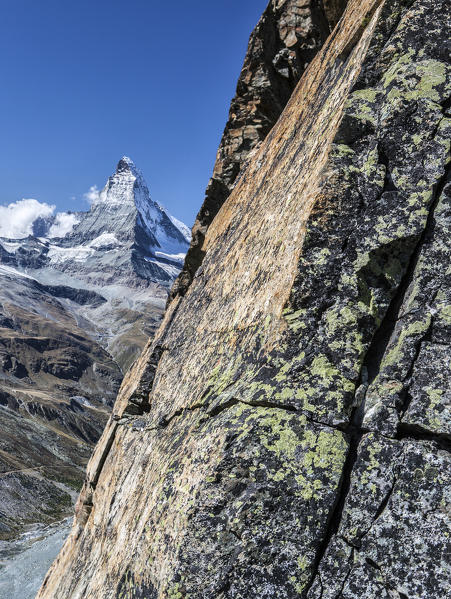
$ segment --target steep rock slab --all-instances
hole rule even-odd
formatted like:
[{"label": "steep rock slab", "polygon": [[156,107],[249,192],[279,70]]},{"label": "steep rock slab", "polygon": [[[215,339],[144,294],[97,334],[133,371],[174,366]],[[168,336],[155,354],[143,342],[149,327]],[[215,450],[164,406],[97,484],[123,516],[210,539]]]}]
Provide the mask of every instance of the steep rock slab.
[{"label": "steep rock slab", "polygon": [[203,245],[208,228],[231,192],[239,174],[243,169],[251,154],[266,137],[276,122],[287,103],[298,81],[311,61],[320,49],[345,9],[348,0],[270,0],[268,6],[250,37],[248,48],[237,86],[236,94],[232,101],[228,120],[219,147],[212,177],[207,187],[205,199],[194,224],[192,241],[185,260],[184,268],[177,279],[169,297],[184,295],[203,259],[204,253]]},{"label": "steep rock slab", "polygon": [[[445,438],[429,425],[378,432],[379,414],[388,395],[385,391],[371,399],[378,376],[395,363],[384,359],[396,330],[397,312],[413,292],[421,319],[423,285],[416,292],[413,276],[425,274],[421,254],[429,250],[450,256],[444,239],[435,244],[433,232],[440,236],[449,152],[447,68],[443,52],[449,6],[445,0],[351,2],[340,25],[306,73],[280,119],[251,162],[207,233],[203,263],[185,297],[171,303],[157,337],[125,380],[111,420],[91,460],[73,531],[42,587],[39,598],[123,597],[340,597],[436,597],[449,585],[441,566],[448,525],[446,469],[449,457]],[[424,326],[407,327],[415,348],[442,339],[447,329],[446,292],[441,289],[426,308],[440,311],[429,337],[422,337]],[[412,401],[404,395],[398,418],[402,422],[414,404],[414,388],[425,389],[425,384],[408,369],[405,381],[412,377]],[[432,393],[435,403],[444,394]],[[429,528],[417,530],[426,519]]]}]

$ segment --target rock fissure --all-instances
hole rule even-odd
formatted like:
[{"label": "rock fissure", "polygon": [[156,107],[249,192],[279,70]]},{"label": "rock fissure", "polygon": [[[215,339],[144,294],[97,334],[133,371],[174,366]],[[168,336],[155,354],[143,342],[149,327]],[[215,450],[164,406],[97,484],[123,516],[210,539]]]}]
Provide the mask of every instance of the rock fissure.
[{"label": "rock fissure", "polygon": [[352,546],[348,561],[349,567],[348,565],[348,570],[345,576],[340,589],[337,596],[337,599],[341,596],[345,588],[351,574],[352,570],[352,566],[354,559],[356,548]]},{"label": "rock fissure", "polygon": [[408,424],[401,421],[398,425],[395,439],[400,440],[404,440],[404,439],[423,442],[428,441],[435,443],[439,449],[451,453],[451,435],[436,433],[430,431],[417,424]]},{"label": "rock fissure", "polygon": [[321,562],[334,535],[338,532],[342,518],[343,511],[347,495],[348,495],[351,483],[351,476],[357,457],[358,446],[362,435],[355,432],[350,436],[348,452],[343,468],[338,492],[333,506],[329,514],[324,536],[318,548],[312,568],[312,574],[302,594],[303,599],[307,597],[309,592],[318,573]]},{"label": "rock fissure", "polygon": [[371,525],[366,534],[367,534],[373,525],[383,513],[387,507],[391,497],[392,497],[397,481],[397,479],[395,478],[391,487],[384,498],[377,510],[375,514],[372,522]]},{"label": "rock fissure", "polygon": [[416,341],[415,354],[412,360],[408,371],[403,380],[404,387],[400,395],[401,404],[399,408],[399,417],[401,421],[407,411],[411,402],[412,398],[409,391],[411,383],[412,376],[414,372],[417,361],[418,361],[423,343],[430,339],[432,330],[434,323],[434,318],[431,317],[429,325],[424,334]]},{"label": "rock fissure", "polygon": [[171,423],[175,419],[180,416],[186,413],[195,411],[200,409],[205,408],[205,404],[200,403],[198,404],[194,404],[190,406],[182,408],[173,413],[169,416],[162,416],[158,423],[158,428],[163,429],[167,428]]},{"label": "rock fissure", "polygon": [[[370,385],[376,378],[380,371],[380,366],[391,338],[395,329],[396,324],[402,319],[400,312],[410,285],[411,285],[418,262],[420,258],[422,248],[433,227],[434,215],[439,199],[449,177],[450,171],[450,167],[448,166],[442,178],[437,185],[430,204],[427,220],[419,239],[409,261],[407,268],[400,284],[392,300],[381,324],[375,333],[371,346],[368,352],[366,360],[368,364],[368,384]],[[418,355],[421,344],[421,339],[417,346],[416,357]]]},{"label": "rock fissure", "polygon": [[114,421],[109,431],[109,434],[98,462],[95,474],[89,481],[91,486],[95,488],[97,484],[105,463],[107,459],[115,438],[118,427],[118,423]]},{"label": "rock fissure", "polygon": [[[159,428],[167,428],[172,421],[183,414],[197,410],[204,410],[206,416],[213,418],[230,409],[237,405],[241,404],[246,406],[260,408],[267,408],[294,413],[305,418],[306,421],[326,428],[335,430],[349,434],[356,432],[364,434],[364,429],[351,425],[343,425],[339,424],[335,425],[319,420],[312,418],[310,413],[289,404],[286,404],[264,400],[243,400],[232,397],[216,405],[214,401],[210,404],[206,403],[199,403],[188,407],[182,408],[167,417],[162,417],[159,422],[157,427],[144,428],[147,430],[156,430]],[[127,418],[124,423],[127,423],[129,419]]]},{"label": "rock fissure", "polygon": [[[427,221],[409,261],[406,271],[380,326],[375,333],[363,361],[356,390],[364,386],[365,391],[378,375],[381,363],[399,317],[399,313],[415,271],[423,244],[432,227],[434,212],[448,176],[448,170],[439,185],[430,205]],[[366,430],[362,426],[364,417],[365,397],[364,391],[360,404],[354,408],[347,431],[350,435],[350,442],[348,454],[343,469],[342,477],[339,494],[331,512],[325,535],[317,553],[313,570],[313,574],[302,596],[307,596],[318,572],[320,564],[333,537],[339,530],[346,499],[349,493],[354,466],[357,460],[359,444]],[[395,486],[393,486],[379,508],[375,520],[379,517],[386,507]],[[387,185],[391,185],[390,178]],[[418,347],[422,346],[420,340]]]},{"label": "rock fissure", "polygon": [[365,30],[370,23],[372,19],[381,5],[386,1],[384,0],[379,0],[378,2],[374,3],[362,21],[359,28],[349,42],[344,48],[340,54],[338,59],[344,62],[348,60],[353,50],[358,43],[364,33]]},{"label": "rock fissure", "polygon": [[[444,264],[444,243],[434,244],[446,229],[447,207],[439,198],[444,164],[446,124],[437,105],[444,92],[443,37],[438,26],[447,9],[445,0],[381,1],[352,0],[346,15],[299,86],[281,118],[252,159],[246,151],[262,142],[258,131],[239,129],[247,121],[239,101],[232,107],[237,128],[231,126],[193,236],[197,249],[188,256],[186,279],[181,278],[155,342],[172,348],[144,372],[152,346],[134,373],[146,384],[131,380],[119,402],[119,415],[137,384],[139,402],[148,398],[151,412],[120,420],[108,463],[114,472],[112,486],[106,468],[95,491],[96,512],[53,570],[45,599],[114,593],[125,569],[158,599],[190,597],[309,599],[399,597],[398,588],[413,598],[441,595],[446,587],[445,569],[441,568],[448,451],[445,422],[440,411],[447,375],[430,366],[447,352],[434,344],[446,341],[449,317],[444,276],[423,264],[431,256]],[[297,3],[293,14],[272,35],[290,42],[268,67],[291,77],[290,46],[312,5]],[[111,538],[127,539],[131,548],[115,545],[116,556],[104,551]],[[74,578],[57,579],[57,572],[83,573],[85,587]],[[431,420],[416,416],[429,396]],[[409,424],[417,420],[439,432],[433,436]],[[271,3],[271,10],[293,8],[292,0]],[[240,159],[228,160],[232,137]],[[396,428],[401,408],[409,425]],[[272,121],[263,113],[263,129]],[[245,88],[256,73],[252,66]],[[263,38],[255,36],[253,51]],[[261,21],[259,35],[269,23]]]}]

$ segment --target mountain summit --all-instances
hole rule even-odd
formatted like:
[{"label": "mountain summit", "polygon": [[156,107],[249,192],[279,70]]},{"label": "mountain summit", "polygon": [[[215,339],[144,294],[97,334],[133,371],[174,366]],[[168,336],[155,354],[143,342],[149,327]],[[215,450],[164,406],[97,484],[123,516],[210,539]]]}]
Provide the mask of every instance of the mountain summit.
[{"label": "mountain summit", "polygon": [[117,173],[123,171],[129,171],[134,174],[139,176],[140,174],[133,161],[130,157],[124,155],[120,160],[118,163],[116,171]]},{"label": "mountain summit", "polygon": [[[63,245],[72,247],[76,244],[88,245],[92,248],[102,249],[107,248],[110,252],[117,250],[121,273],[124,268],[124,251],[128,256],[129,265],[139,277],[164,282],[170,281],[182,263],[189,244],[189,238],[186,226],[175,219],[162,207],[151,199],[147,185],[141,173],[130,158],[124,156],[118,163],[115,173],[110,177],[89,211],[83,215],[70,234],[65,238]],[[109,253],[107,271],[113,265]]]}]

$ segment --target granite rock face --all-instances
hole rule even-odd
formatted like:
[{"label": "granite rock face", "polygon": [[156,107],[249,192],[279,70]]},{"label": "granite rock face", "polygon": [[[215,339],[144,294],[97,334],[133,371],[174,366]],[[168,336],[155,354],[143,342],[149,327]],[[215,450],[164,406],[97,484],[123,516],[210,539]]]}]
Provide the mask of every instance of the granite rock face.
[{"label": "granite rock face", "polygon": [[176,294],[155,337],[124,381],[112,416],[90,462],[86,481],[78,502],[73,530],[42,586],[38,599],[126,598],[135,599],[277,598],[332,599],[419,599],[443,597],[449,592],[450,484],[449,382],[450,304],[450,67],[446,55],[451,10],[448,0],[351,0],[341,21],[301,79],[277,123],[257,150],[205,234],[203,262],[183,297]]},{"label": "granite rock face", "polygon": [[191,244],[186,257],[184,267],[171,291],[170,300],[179,295],[184,295],[204,257],[203,245],[208,228],[221,207],[229,196],[239,175],[252,153],[266,137],[276,122],[289,99],[297,83],[308,65],[320,49],[343,12],[348,0],[271,0],[251,36],[247,52],[237,86],[236,94],[231,104],[228,120],[219,147],[212,177],[208,184],[204,201],[193,227]]}]

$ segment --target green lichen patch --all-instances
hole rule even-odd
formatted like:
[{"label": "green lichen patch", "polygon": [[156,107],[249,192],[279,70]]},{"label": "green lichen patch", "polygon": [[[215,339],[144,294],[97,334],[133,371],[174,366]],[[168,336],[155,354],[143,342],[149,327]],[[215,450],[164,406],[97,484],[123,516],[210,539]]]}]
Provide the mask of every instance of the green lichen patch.
[{"label": "green lichen patch", "polygon": [[[252,407],[240,404],[205,422],[196,434],[199,444],[209,437],[211,427],[222,427],[227,434],[221,454],[210,463],[210,472],[203,485],[197,489],[197,498],[179,555],[180,573],[183,577],[183,588],[186,595],[197,596],[200,589],[214,597],[226,573],[233,572],[229,577],[229,582],[236,592],[243,592],[242,579],[258,588],[265,584],[276,594],[281,589],[289,588],[293,594],[300,593],[305,587],[311,575],[317,546],[326,526],[331,502],[337,494],[343,467],[348,451],[348,443],[343,433],[334,429],[310,424],[304,417],[276,408]],[[190,562],[198,564],[195,575],[187,574]],[[272,556],[284,553],[285,559],[274,564]]]}]

